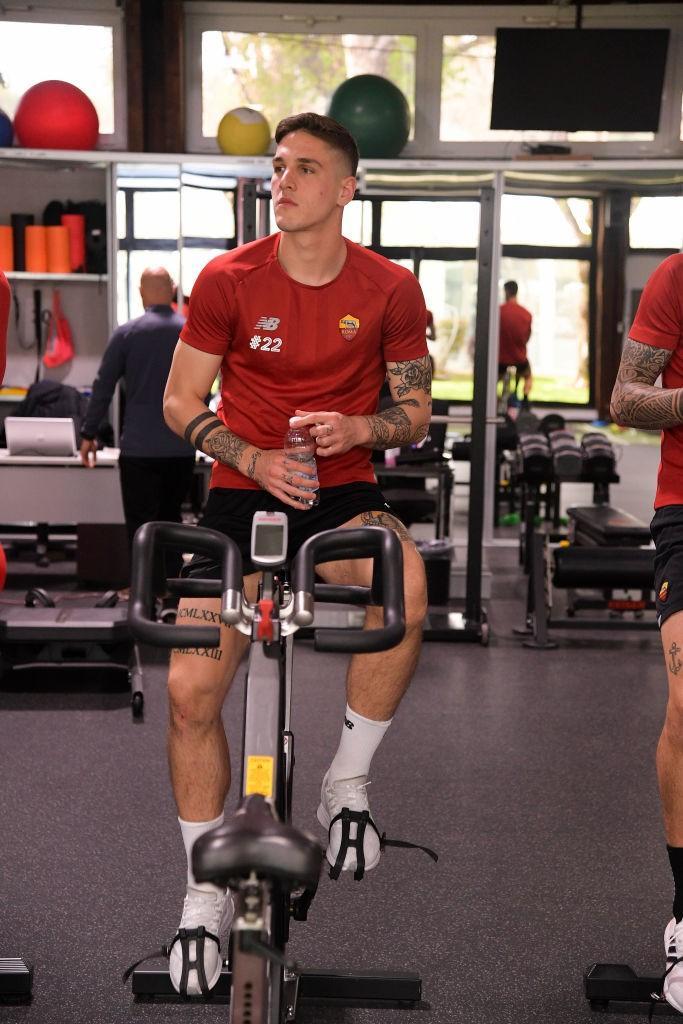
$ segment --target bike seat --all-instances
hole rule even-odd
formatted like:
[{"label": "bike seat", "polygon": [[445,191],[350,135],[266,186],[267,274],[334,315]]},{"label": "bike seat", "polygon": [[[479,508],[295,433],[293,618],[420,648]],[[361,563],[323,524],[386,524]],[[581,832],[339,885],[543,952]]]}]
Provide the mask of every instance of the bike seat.
[{"label": "bike seat", "polygon": [[234,887],[255,872],[259,877],[283,883],[288,888],[316,886],[318,882],[323,858],[323,849],[314,837],[276,819],[270,806],[261,795],[251,795],[242,805],[233,817],[217,828],[206,833],[197,840],[192,851],[193,872],[197,881]]}]

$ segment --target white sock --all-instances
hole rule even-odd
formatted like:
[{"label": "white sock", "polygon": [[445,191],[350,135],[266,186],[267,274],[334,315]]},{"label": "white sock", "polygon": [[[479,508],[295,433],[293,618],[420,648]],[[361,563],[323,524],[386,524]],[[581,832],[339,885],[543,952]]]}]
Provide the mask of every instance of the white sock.
[{"label": "white sock", "polygon": [[224,820],[224,813],[221,813],[215,820],[203,822],[188,822],[178,817],[186,853],[187,863],[187,885],[196,889],[207,892],[224,892],[222,889],[210,883],[198,883],[193,874],[191,856],[194,842],[202,835],[208,831],[221,825]]},{"label": "white sock", "polygon": [[374,721],[357,714],[347,705],[339,746],[329,770],[328,776],[331,781],[368,775],[372,759],[392,720],[384,721]]}]

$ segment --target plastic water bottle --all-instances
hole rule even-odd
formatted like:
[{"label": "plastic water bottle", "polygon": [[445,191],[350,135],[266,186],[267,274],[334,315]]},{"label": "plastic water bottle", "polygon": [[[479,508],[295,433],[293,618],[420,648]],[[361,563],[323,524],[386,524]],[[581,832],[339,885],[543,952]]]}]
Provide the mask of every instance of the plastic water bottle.
[{"label": "plastic water bottle", "polygon": [[290,425],[284,440],[283,447],[288,458],[303,465],[312,467],[316,475],[311,480],[312,487],[303,487],[299,489],[310,492],[311,499],[302,499],[302,503],[312,507],[319,503],[319,497],[315,451],[316,445],[314,440],[311,436],[307,427],[300,427],[296,425],[296,416],[290,419]]}]

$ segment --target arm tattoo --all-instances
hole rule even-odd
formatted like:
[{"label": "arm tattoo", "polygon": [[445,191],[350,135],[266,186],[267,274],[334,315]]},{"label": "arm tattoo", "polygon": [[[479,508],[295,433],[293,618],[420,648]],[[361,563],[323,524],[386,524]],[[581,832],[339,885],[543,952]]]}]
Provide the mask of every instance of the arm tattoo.
[{"label": "arm tattoo", "polygon": [[249,445],[226,428],[207,439],[205,449],[206,453],[212,456],[225,465],[238,469],[241,459]]},{"label": "arm tattoo", "polygon": [[201,423],[207,420],[217,420],[216,415],[207,409],[205,412],[201,413],[192,420],[186,427],[183,435],[186,441],[190,444],[192,444],[192,433]]},{"label": "arm tattoo", "polygon": [[414,360],[403,360],[387,366],[392,393],[396,390],[397,397],[401,398],[413,390],[421,390],[431,396],[431,364],[428,355]]},{"label": "arm tattoo", "polygon": [[[199,450],[225,464],[238,470],[243,454],[250,445],[231,432],[215,414],[208,411],[195,417],[186,428],[184,434],[186,440]],[[246,473],[251,479],[255,479],[255,470],[258,459],[263,452],[256,450],[252,456]],[[191,439],[192,433],[197,427],[206,420],[210,421],[194,435],[194,440]]]},{"label": "arm tattoo", "polygon": [[[418,359],[401,361],[387,365],[387,373],[392,394],[395,399],[394,404],[376,415],[366,417],[371,436],[370,447],[379,450],[384,450],[423,440],[426,436],[429,428],[428,424],[420,424],[416,425],[405,410],[409,407],[424,411],[425,405],[431,409],[431,365],[428,355]],[[421,392],[421,397],[406,397]]]},{"label": "arm tattoo", "polygon": [[262,453],[260,450],[255,450],[251,457],[247,470],[247,476],[251,479],[255,479],[256,466],[259,458]]},{"label": "arm tattoo", "polygon": [[674,354],[671,350],[659,348],[637,342],[629,338],[624,345],[619,369],[611,400],[610,411],[613,419],[619,424],[645,429],[660,430],[680,425],[683,421],[683,388],[658,388],[653,385]]}]

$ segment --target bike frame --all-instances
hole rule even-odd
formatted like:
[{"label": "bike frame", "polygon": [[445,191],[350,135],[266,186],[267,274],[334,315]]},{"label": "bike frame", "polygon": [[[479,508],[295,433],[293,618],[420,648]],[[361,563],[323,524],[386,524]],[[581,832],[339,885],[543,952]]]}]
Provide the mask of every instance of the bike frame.
[{"label": "bike frame", "polygon": [[[223,565],[222,581],[192,580],[168,581],[177,595],[221,597],[221,619],[251,637],[245,696],[240,806],[234,818],[199,839],[193,849],[193,870],[198,880],[231,885],[235,901],[232,940],[230,1024],[283,1024],[295,1020],[299,978],[297,966],[286,956],[290,916],[303,920],[314,896],[324,851],[314,838],[290,826],[293,767],[293,737],[290,726],[293,667],[293,631],[312,624],[314,598],[363,604],[382,603],[385,623],[378,629],[315,630],[316,650],[369,651],[389,649],[401,640],[405,629],[402,576],[402,550],[396,533],[383,528],[344,529],[321,532],[303,545],[292,567],[293,588],[284,588],[273,569],[264,569],[257,602],[253,606],[243,598],[241,560],[236,546],[227,537],[204,528],[148,522],[135,537],[129,622],[139,640],[165,647],[185,646],[210,647],[220,643],[220,630],[214,627],[162,625],[153,620],[153,570],[156,546],[160,544],[211,554]],[[314,562],[362,557],[376,557],[372,588],[314,585]],[[272,834],[277,842],[268,847]]]}]

